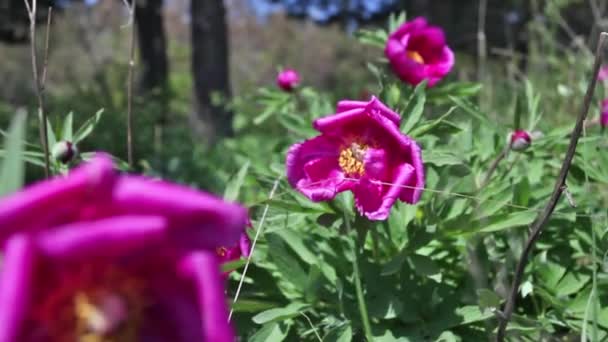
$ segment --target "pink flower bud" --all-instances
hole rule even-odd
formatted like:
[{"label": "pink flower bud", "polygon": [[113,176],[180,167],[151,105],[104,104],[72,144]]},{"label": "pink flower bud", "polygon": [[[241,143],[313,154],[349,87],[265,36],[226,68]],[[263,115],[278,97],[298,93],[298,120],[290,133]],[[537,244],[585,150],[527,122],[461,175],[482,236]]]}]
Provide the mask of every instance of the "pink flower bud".
[{"label": "pink flower bud", "polygon": [[276,81],[278,86],[285,91],[291,91],[299,85],[300,81],[300,76],[296,70],[290,69],[285,69],[278,74]]},{"label": "pink flower bud", "polygon": [[530,135],[527,131],[523,130],[516,130],[515,132],[511,133],[510,140],[510,148],[513,150],[518,151],[522,151],[528,148],[531,144],[531,139]]}]

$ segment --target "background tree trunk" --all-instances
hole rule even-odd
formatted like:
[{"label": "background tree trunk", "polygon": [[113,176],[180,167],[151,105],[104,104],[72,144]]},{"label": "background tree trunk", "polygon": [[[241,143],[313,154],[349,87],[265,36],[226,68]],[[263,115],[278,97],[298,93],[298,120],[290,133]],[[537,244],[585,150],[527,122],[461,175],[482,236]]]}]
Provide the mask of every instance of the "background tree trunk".
[{"label": "background tree trunk", "polygon": [[141,61],[142,76],[140,82],[140,88],[145,91],[151,91],[155,89],[163,91],[167,88],[168,66],[166,48],[167,45],[163,21],[162,10],[163,0],[141,0],[136,3],[137,6],[135,22],[136,23]]},{"label": "background tree trunk", "polygon": [[[230,98],[228,40],[225,8],[222,0],[191,0],[192,71],[194,78],[195,100],[195,108],[197,116],[202,125],[202,132],[209,143],[223,136],[230,136],[232,132],[232,113],[225,107],[224,102]],[[217,94],[222,101],[217,104]]]}]

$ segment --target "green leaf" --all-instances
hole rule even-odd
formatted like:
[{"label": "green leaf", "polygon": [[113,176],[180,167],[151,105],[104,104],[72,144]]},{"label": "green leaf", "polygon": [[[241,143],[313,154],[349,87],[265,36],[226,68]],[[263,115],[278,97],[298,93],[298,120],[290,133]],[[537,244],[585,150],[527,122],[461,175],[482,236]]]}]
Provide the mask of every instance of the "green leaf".
[{"label": "green leaf", "polygon": [[501,305],[501,300],[499,296],[494,292],[488,289],[478,289],[477,292],[478,299],[478,303],[481,309],[493,308],[497,308]]},{"label": "green leaf", "polygon": [[297,289],[304,290],[308,278],[307,274],[293,255],[286,248],[285,243],[277,233],[267,233],[265,236],[268,243],[268,249],[273,262],[281,274],[283,279],[290,283]]},{"label": "green leaf", "polygon": [[235,177],[230,180],[227,185],[224,192],[224,200],[233,202],[238,199],[239,193],[245,179],[250,163],[248,160],[239,170],[235,176]]},{"label": "green leaf", "polygon": [[279,304],[276,303],[253,299],[248,299],[240,297],[238,301],[232,304],[232,309],[236,312],[259,312],[263,310],[267,310],[275,307]]},{"label": "green leaf", "polygon": [[302,311],[310,305],[301,303],[292,303],[282,308],[275,308],[264,311],[256,315],[252,319],[254,323],[260,324],[264,324],[277,321],[281,321],[298,315]]},{"label": "green leaf", "polygon": [[299,256],[301,260],[309,264],[317,264],[318,260],[317,256],[310,251],[299,234],[291,229],[280,229],[272,233],[279,235],[288,246]]},{"label": "green leaf", "polygon": [[555,290],[556,295],[559,297],[567,296],[575,293],[582,289],[587,283],[590,279],[590,276],[582,274],[576,274],[572,272],[569,272],[560,280]]},{"label": "green leaf", "polygon": [[393,32],[394,31],[406,21],[406,13],[403,11],[397,15],[393,12],[389,17],[389,32]]},{"label": "green leaf", "polygon": [[440,273],[440,270],[436,263],[430,257],[418,254],[411,254],[408,258],[415,272],[423,276],[431,276]]},{"label": "green leaf", "polygon": [[4,146],[6,153],[3,159],[0,171],[0,197],[16,191],[22,187],[24,182],[24,173],[23,142],[25,135],[25,126],[27,114],[23,111],[18,111],[15,116],[11,124]]},{"label": "green leaf", "polygon": [[440,167],[448,165],[460,165],[465,163],[461,158],[463,158],[451,151],[444,149],[434,148],[436,149],[430,149],[423,152],[423,156],[424,162],[428,164],[432,164]]},{"label": "green leaf", "polygon": [[426,96],[425,91],[427,84],[426,80],[417,85],[409,99],[404,111],[404,116],[407,116],[407,118],[402,124],[400,128],[401,132],[405,134],[409,133],[416,125],[420,120],[424,111],[424,107],[426,102]]},{"label": "green leaf", "polygon": [[456,314],[463,318],[459,325],[464,325],[484,320],[493,317],[493,314],[489,312],[483,312],[476,306],[464,306],[456,310]]},{"label": "green leaf", "polygon": [[491,224],[486,226],[479,230],[479,232],[484,232],[486,233],[499,231],[503,230],[522,226],[526,226],[532,223],[537,214],[535,211],[520,211],[504,216],[499,216],[501,219]]},{"label": "green leaf", "polygon": [[97,111],[92,117],[86,120],[83,124],[76,132],[73,136],[73,143],[77,144],[83,140],[91,134],[103,115],[104,109],[102,108]]},{"label": "green leaf", "polygon": [[47,117],[47,138],[49,150],[57,143],[57,139],[52,125],[50,120]]},{"label": "green leaf", "polygon": [[455,97],[450,95],[449,98],[460,108],[477,120],[483,125],[487,128],[491,128],[494,130],[497,125],[488,119],[485,114],[481,113],[479,109],[472,103],[461,98]]},{"label": "green leaf", "polygon": [[73,140],[73,112],[70,112],[65,119],[61,136],[61,139],[67,141],[72,142]]},{"label": "green leaf", "polygon": [[452,106],[447,112],[437,119],[429,122],[425,122],[425,123],[414,128],[408,133],[411,137],[415,138],[423,135],[431,131],[439,126],[448,116],[452,114],[457,107]]},{"label": "green leaf", "polygon": [[280,342],[284,340],[287,336],[289,331],[290,325],[286,324],[282,322],[276,323],[270,323],[265,325],[252,336],[249,340],[251,342],[268,342],[266,341]]},{"label": "green leaf", "polygon": [[347,324],[333,330],[324,337],[323,342],[351,342],[353,337],[353,333],[350,324]]}]

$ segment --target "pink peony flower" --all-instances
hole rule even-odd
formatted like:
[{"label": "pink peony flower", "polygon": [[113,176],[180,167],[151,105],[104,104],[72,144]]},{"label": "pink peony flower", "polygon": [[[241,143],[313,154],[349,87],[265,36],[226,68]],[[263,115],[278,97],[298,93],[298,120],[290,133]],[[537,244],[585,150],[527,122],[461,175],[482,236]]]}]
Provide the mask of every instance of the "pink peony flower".
[{"label": "pink peony flower", "polygon": [[291,91],[299,85],[300,81],[300,76],[298,72],[292,69],[285,69],[278,74],[276,81],[278,86],[285,91]]},{"label": "pink peony flower", "polygon": [[604,81],[608,80],[608,66],[602,66],[599,71],[598,74],[598,80],[600,81]]},{"label": "pink peony flower", "polygon": [[428,86],[432,87],[450,72],[454,64],[455,59],[452,51],[446,44],[444,32],[438,27],[428,25],[426,19],[419,17],[402,25],[396,30],[390,34],[385,49],[385,54],[388,59],[393,70],[401,80],[415,86],[427,78]]},{"label": "pink peony flower", "polygon": [[602,107],[600,117],[600,124],[602,128],[603,129],[607,127],[608,125],[608,99],[604,99],[602,102]]},{"label": "pink peony flower", "polygon": [[0,243],[4,256],[0,277],[0,342],[23,341],[127,340],[184,341],[233,341],[233,333],[227,321],[223,279],[214,250],[219,246],[237,243],[247,220],[247,211],[241,207],[185,187],[145,178],[115,173],[109,157],[99,155],[87,164],[72,171],[68,176],[38,183],[0,201]]},{"label": "pink peony flower", "polygon": [[251,242],[246,232],[242,233],[238,243],[230,247],[219,247],[216,249],[216,253],[219,258],[221,263],[226,263],[234,261],[239,259],[242,257],[248,258],[251,250]]},{"label": "pink peony flower", "polygon": [[336,114],[317,119],[313,125],[321,134],[316,137],[294,145],[288,151],[286,163],[287,179],[292,186],[313,201],[324,201],[333,199],[339,192],[350,190],[354,193],[356,206],[359,212],[372,220],[383,220],[388,217],[391,207],[397,199],[413,204],[419,200],[424,184],[424,171],[420,148],[415,141],[401,133],[398,126],[400,117],[373,96],[369,102],[344,100],[338,103]]},{"label": "pink peony flower", "polygon": [[511,132],[510,141],[510,148],[513,150],[518,151],[522,151],[528,148],[531,144],[531,140],[532,140],[530,135],[527,131],[523,130],[517,130],[512,133]]}]

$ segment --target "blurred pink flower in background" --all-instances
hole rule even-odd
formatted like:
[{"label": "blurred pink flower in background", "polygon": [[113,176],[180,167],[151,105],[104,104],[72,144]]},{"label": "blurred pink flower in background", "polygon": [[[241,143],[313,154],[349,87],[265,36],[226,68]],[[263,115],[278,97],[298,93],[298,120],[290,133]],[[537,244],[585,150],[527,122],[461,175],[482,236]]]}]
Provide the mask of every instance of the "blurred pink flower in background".
[{"label": "blurred pink flower in background", "polygon": [[278,75],[276,81],[278,86],[285,91],[291,91],[299,85],[300,81],[300,76],[298,72],[292,69],[283,69]]},{"label": "blurred pink flower in background", "polygon": [[604,99],[602,102],[602,105],[600,117],[600,124],[603,130],[605,128],[608,126],[608,99]]},{"label": "blurred pink flower in background", "polygon": [[598,80],[603,81],[604,81],[608,80],[608,66],[602,66],[599,71],[598,74]]},{"label": "blurred pink flower in background", "polygon": [[115,173],[109,158],[100,154],[90,162],[74,170],[66,177],[60,177],[35,184],[0,201],[0,242],[4,257],[0,277],[0,341],[73,341],[91,339],[97,340],[214,341],[233,341],[234,336],[227,320],[223,277],[220,271],[220,261],[214,252],[219,246],[237,244],[248,220],[246,209],[186,187],[146,178]]},{"label": "blurred pink flower in background", "polygon": [[513,132],[512,132],[510,136],[510,148],[513,150],[518,151],[522,151],[528,148],[531,144],[531,140],[532,140],[530,135],[527,131],[523,130],[517,130]]},{"label": "blurred pink flower in background", "polygon": [[401,80],[415,86],[427,78],[428,86],[432,87],[449,73],[454,65],[455,59],[452,50],[447,46],[444,33],[442,29],[438,27],[428,25],[425,18],[420,17],[403,24],[396,30],[390,34],[385,49],[385,54],[388,59],[393,70]]},{"label": "blurred pink flower in background", "polygon": [[374,97],[369,101],[356,101],[346,100],[338,102],[336,114],[317,119],[312,126],[322,134],[292,146],[287,153],[286,170],[289,184],[313,201],[324,201],[333,199],[339,192],[350,190],[354,193],[356,207],[361,214],[372,220],[383,220],[387,218],[391,208],[397,199],[412,204],[419,201],[424,183],[425,175],[420,149],[416,142],[399,131],[399,115],[387,107]]}]

